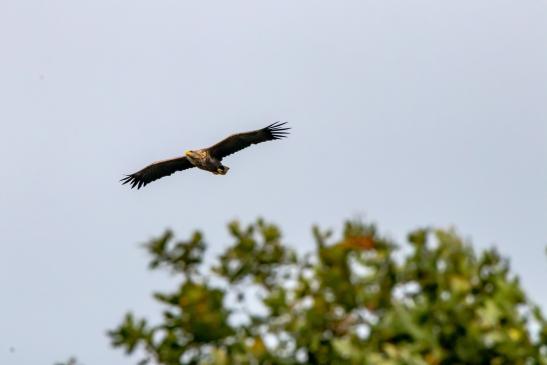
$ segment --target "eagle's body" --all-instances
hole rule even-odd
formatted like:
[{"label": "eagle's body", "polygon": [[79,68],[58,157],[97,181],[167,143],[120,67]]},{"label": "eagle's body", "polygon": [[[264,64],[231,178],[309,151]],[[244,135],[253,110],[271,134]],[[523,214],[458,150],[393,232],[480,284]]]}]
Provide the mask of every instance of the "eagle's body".
[{"label": "eagle's body", "polygon": [[223,165],[220,161],[211,155],[207,149],[201,149],[193,151],[190,150],[185,152],[186,157],[195,167],[217,174],[225,175],[229,168]]},{"label": "eagle's body", "polygon": [[235,134],[208,148],[193,150],[187,150],[182,157],[156,162],[135,173],[128,175],[121,180],[123,184],[130,183],[132,188],[136,187],[138,189],[157,179],[170,175],[175,172],[185,170],[194,167],[211,172],[216,175],[224,175],[228,172],[229,167],[223,165],[221,161],[225,157],[252,145],[267,141],[279,139],[286,137],[290,128],[283,126],[287,123],[281,123],[277,122],[266,127],[255,131]]}]

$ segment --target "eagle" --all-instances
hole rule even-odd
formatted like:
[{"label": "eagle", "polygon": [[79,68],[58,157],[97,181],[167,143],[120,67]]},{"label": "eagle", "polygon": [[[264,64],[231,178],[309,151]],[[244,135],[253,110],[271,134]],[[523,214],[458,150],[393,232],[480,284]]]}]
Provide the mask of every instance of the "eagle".
[{"label": "eagle", "polygon": [[239,151],[252,145],[268,141],[281,139],[286,137],[290,128],[286,126],[287,122],[276,122],[261,129],[232,135],[210,147],[196,150],[185,150],[184,156],[166,160],[155,162],[139,171],[126,176],[120,180],[124,184],[130,184],[132,188],[140,189],[151,182],[179,171],[189,169],[194,167],[211,172],[216,175],[225,175],[230,168],[222,164],[223,158]]}]

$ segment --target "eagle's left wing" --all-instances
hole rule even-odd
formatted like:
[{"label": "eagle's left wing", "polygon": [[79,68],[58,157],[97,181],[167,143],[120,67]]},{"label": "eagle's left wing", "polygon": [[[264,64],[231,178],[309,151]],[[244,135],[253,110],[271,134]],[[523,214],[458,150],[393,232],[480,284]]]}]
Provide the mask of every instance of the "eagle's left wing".
[{"label": "eagle's left wing", "polygon": [[162,161],[154,163],[146,167],[139,171],[129,175],[128,175],[120,180],[125,184],[130,183],[132,188],[136,187],[138,189],[157,179],[170,175],[177,171],[188,169],[195,166],[185,157],[176,158]]},{"label": "eagle's left wing", "polygon": [[220,142],[212,146],[207,149],[211,156],[220,160],[229,155],[255,144],[272,140],[280,139],[286,137],[288,134],[289,127],[283,127],[286,123],[276,122],[264,128],[254,131],[236,134],[226,138]]}]

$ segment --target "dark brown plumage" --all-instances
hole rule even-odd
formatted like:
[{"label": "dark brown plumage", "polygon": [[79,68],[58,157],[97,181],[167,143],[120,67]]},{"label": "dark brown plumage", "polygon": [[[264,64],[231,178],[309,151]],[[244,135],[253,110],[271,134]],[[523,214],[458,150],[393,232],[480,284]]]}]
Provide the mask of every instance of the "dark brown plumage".
[{"label": "dark brown plumage", "polygon": [[180,171],[195,167],[211,172],[215,174],[225,175],[229,168],[221,163],[222,159],[227,156],[239,151],[252,145],[268,141],[280,139],[286,137],[290,128],[285,126],[286,122],[284,123],[277,122],[258,130],[243,133],[235,134],[208,148],[185,152],[185,156],[163,161],[156,162],[135,173],[128,175],[120,180],[125,184],[129,183],[131,187],[139,189],[151,182],[158,179],[172,174],[177,171]]},{"label": "dark brown plumage", "polygon": [[156,162],[133,174],[126,176],[120,180],[125,184],[130,183],[132,188],[136,187],[138,189],[157,179],[170,175],[177,171],[180,171],[195,167],[185,156],[182,157],[166,160]]},{"label": "dark brown plumage", "polygon": [[207,149],[212,156],[220,160],[225,157],[239,151],[252,145],[272,140],[284,138],[288,133],[289,127],[282,128],[287,122],[281,123],[277,122],[266,127],[255,131],[240,133],[228,137]]}]

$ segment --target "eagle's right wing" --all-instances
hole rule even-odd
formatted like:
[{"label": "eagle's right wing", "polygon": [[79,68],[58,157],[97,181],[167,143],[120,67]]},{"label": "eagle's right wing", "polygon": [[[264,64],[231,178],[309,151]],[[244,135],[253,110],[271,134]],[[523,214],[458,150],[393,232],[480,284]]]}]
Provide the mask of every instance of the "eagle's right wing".
[{"label": "eagle's right wing", "polygon": [[132,188],[136,187],[139,189],[144,186],[153,181],[172,174],[177,171],[186,170],[195,166],[185,157],[181,157],[168,160],[159,161],[152,164],[135,173],[128,175],[120,180],[125,184],[130,183]]},{"label": "eagle's right wing", "polygon": [[284,127],[286,122],[282,123],[278,122],[261,129],[249,132],[235,134],[228,137],[207,149],[211,155],[213,157],[220,160],[229,155],[237,152],[252,145],[268,141],[280,139],[286,137],[288,134],[289,127]]}]

